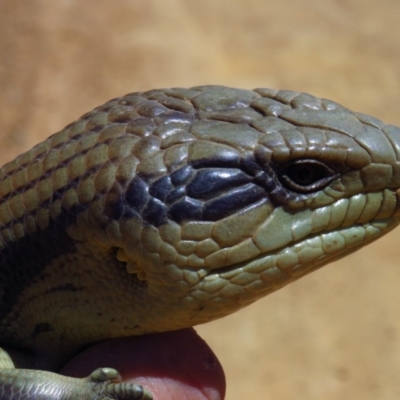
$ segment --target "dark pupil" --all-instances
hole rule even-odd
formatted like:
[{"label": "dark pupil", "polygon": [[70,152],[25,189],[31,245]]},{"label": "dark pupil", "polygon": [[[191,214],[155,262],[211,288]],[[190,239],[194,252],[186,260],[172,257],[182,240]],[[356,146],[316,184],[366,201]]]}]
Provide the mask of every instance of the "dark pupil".
[{"label": "dark pupil", "polygon": [[289,178],[294,182],[299,185],[304,186],[308,186],[317,181],[323,177],[323,171],[321,171],[321,167],[317,165],[293,165],[287,172]]},{"label": "dark pupil", "polygon": [[324,188],[340,175],[329,166],[317,160],[310,159],[308,160],[296,160],[283,166],[278,172],[278,178],[283,186],[289,190],[300,193],[311,193]]}]

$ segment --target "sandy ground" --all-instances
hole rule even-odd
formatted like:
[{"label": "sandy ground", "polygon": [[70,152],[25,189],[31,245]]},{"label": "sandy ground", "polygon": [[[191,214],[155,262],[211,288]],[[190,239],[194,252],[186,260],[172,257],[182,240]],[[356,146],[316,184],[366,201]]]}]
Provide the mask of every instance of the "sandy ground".
[{"label": "sandy ground", "polygon": [[[249,88],[270,87],[305,91],[335,100],[353,109],[371,114],[390,123],[400,124],[400,38],[398,31],[400,4],[399,0],[249,0],[245,2],[236,0],[156,0],[78,1],[3,0],[0,5],[0,157],[5,162],[105,100],[132,91],[161,87],[215,83]],[[400,395],[400,308],[398,257],[399,230],[356,254],[330,266],[225,319],[199,327],[199,331],[220,358],[226,370],[228,385],[227,399],[234,400],[254,398],[288,400],[398,399]]]}]

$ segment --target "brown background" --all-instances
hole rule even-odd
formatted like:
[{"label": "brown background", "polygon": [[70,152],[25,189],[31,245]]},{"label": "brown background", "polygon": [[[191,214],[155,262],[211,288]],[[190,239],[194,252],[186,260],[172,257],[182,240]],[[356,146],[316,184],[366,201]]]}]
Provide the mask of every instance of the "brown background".
[{"label": "brown background", "polygon": [[[353,109],[371,114],[388,122],[400,125],[400,33],[400,2],[396,0],[204,0],[151,0],[81,1],[1,0],[0,8],[0,158],[5,162],[102,102],[130,91],[161,87],[216,83],[248,88],[271,87],[305,91],[335,100]],[[397,260],[400,248],[398,231],[366,249],[300,281],[232,316],[198,328],[220,358],[226,370],[228,385],[227,400],[258,398],[286,400],[400,399],[400,273]]]}]

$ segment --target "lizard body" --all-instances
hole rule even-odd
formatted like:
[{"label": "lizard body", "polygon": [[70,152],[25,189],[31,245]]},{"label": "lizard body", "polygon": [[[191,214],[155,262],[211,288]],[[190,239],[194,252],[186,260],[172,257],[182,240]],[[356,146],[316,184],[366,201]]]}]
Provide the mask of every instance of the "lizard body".
[{"label": "lizard body", "polygon": [[[346,255],[373,241],[396,226],[399,220],[400,154],[400,129],[365,115],[352,112],[334,102],[295,92],[258,89],[251,91],[215,86],[204,86],[188,89],[168,89],[129,94],[100,106],[3,167],[0,172],[0,337],[3,348],[0,354],[0,399],[97,399],[105,383],[114,382],[105,398],[148,399],[151,395],[134,385],[119,383],[116,370],[98,369],[86,380],[63,377],[52,373],[85,346],[105,339],[180,329],[222,317],[243,307],[330,262]],[[46,390],[60,389],[60,397],[51,397]]]}]

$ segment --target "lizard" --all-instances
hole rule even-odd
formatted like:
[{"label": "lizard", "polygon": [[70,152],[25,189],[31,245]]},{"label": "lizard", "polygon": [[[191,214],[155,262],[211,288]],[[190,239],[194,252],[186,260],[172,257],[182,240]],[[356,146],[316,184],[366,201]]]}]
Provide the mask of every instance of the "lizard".
[{"label": "lizard", "polygon": [[265,89],[246,90],[220,86],[200,86],[187,89],[177,88],[131,93],[105,103],[2,167],[0,173],[0,399],[17,400],[120,399],[151,400],[151,393],[138,385],[122,382],[117,370],[99,367],[86,379],[67,377],[56,373],[66,361],[86,346],[107,339],[182,329],[210,321],[234,312],[331,262],[357,250],[395,228],[399,224],[400,150],[400,129],[364,114],[353,112],[335,102],[292,91]]}]

